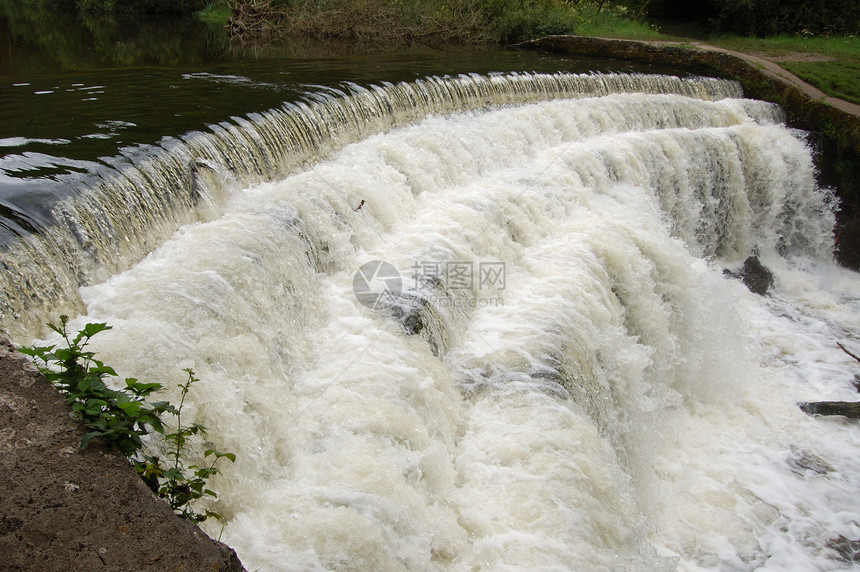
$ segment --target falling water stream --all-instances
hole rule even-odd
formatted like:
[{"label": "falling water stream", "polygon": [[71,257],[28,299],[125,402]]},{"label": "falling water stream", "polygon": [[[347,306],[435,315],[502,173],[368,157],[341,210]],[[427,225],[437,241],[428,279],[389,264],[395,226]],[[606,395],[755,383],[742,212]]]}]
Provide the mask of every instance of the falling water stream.
[{"label": "falling water stream", "polygon": [[[73,327],[100,320],[114,327],[94,340],[93,349],[124,376],[164,381],[173,400],[186,367],[202,380],[191,393],[187,416],[209,428],[209,438],[238,459],[212,482],[223,523],[205,522],[206,531],[234,547],[248,570],[837,570],[849,567],[851,541],[860,537],[860,427],[839,418],[813,418],[798,410],[798,401],[857,400],[853,382],[860,366],[835,343],[860,351],[860,276],[832,263],[833,199],[816,185],[810,147],[772,104],[744,99],[737,83],[644,74],[469,74],[320,92],[314,101],[290,104],[186,136],[117,165],[111,174],[53,206],[54,224],[3,251],[3,328],[23,340],[58,307],[77,315]],[[722,270],[736,270],[754,251],[775,277],[769,295],[757,296]]]}]

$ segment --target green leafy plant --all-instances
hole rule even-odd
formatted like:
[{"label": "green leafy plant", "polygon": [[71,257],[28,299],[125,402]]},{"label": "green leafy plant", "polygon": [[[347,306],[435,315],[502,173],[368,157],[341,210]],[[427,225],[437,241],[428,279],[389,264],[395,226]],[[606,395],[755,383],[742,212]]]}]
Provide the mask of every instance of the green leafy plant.
[{"label": "green leafy plant", "polygon": [[[205,450],[204,459],[210,460],[207,466],[187,465],[185,459],[190,436],[206,434],[206,428],[198,423],[182,426],[182,410],[191,385],[199,381],[192,370],[186,368],[187,380],[180,385],[181,399],[178,408],[167,401],[146,402],[146,398],[164,387],[158,383],[144,383],[132,378],[125,379],[123,389],[111,389],[103,380],[108,377],[118,377],[114,369],[97,359],[87,347],[93,335],[112,328],[104,323],[89,323],[73,337],[68,330],[68,316],[60,316],[60,325],[49,324],[50,328],[62,337],[66,347],[38,346],[18,348],[21,353],[30,356],[39,370],[61,393],[87,430],[79,447],[84,450],[93,438],[102,438],[116,446],[129,460],[137,473],[158,496],[166,501],[174,512],[192,522],[199,523],[211,517],[221,519],[220,515],[210,510],[199,513],[193,510],[192,503],[205,496],[216,498],[217,494],[206,486],[207,480],[220,472],[215,465],[222,457],[235,462],[235,455],[211,449]],[[152,432],[161,434],[169,447],[167,465],[156,455],[145,455],[142,437]],[[176,417],[176,431],[165,434],[164,414]]]},{"label": "green leafy plant", "polygon": [[204,453],[204,459],[211,459],[208,466],[189,465],[185,467],[184,454],[189,438],[194,435],[206,436],[207,428],[195,422],[184,427],[181,422],[181,416],[186,397],[192,384],[199,382],[192,369],[184,369],[188,376],[185,383],[179,385],[181,396],[179,406],[172,411],[177,420],[177,431],[165,435],[165,439],[171,446],[168,455],[170,463],[166,468],[157,456],[148,456],[134,466],[143,480],[181,516],[198,524],[210,517],[221,519],[220,514],[207,510],[200,514],[191,509],[193,502],[205,496],[216,498],[217,494],[206,486],[207,479],[219,473],[219,469],[214,465],[223,457],[235,463],[235,455],[208,448]]},{"label": "green leafy plant", "polygon": [[142,447],[141,436],[152,430],[163,434],[162,414],[173,411],[173,407],[167,402],[156,402],[148,405],[143,399],[163,387],[157,383],[142,383],[132,378],[125,379],[125,390],[112,390],[103,381],[106,376],[117,377],[113,368],[96,359],[94,353],[85,349],[94,335],[110,328],[105,324],[87,324],[73,339],[67,330],[68,317],[61,315],[61,326],[51,324],[50,328],[64,339],[67,347],[39,346],[18,349],[22,354],[29,355],[45,377],[65,396],[74,413],[81,419],[87,430],[82,440],[80,448],[85,449],[92,438],[101,437],[111,442],[128,457],[133,457]]}]

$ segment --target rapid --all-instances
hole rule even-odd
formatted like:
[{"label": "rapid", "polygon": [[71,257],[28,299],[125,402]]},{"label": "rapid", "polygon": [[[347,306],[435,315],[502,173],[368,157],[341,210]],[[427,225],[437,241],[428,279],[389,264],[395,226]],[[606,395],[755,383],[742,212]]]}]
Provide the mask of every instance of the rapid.
[{"label": "rapid", "polygon": [[[203,528],[235,549],[248,570],[838,570],[850,567],[851,542],[860,536],[860,427],[848,420],[805,415],[797,402],[855,399],[860,364],[835,344],[860,352],[860,275],[833,263],[834,196],[816,185],[811,146],[803,133],[786,127],[778,106],[744,99],[738,84],[724,80],[646,75],[559,74],[462,75],[329,93],[311,101],[253,115],[121,164],[97,185],[58,204],[56,225],[4,252],[3,327],[19,340],[39,337],[36,326],[58,308],[71,313],[73,327],[96,321],[112,325],[91,348],[123,376],[163,382],[174,399],[187,367],[202,380],[188,397],[188,418],[209,428],[209,439],[238,456],[212,483],[223,524],[210,519]],[[773,274],[774,284],[764,297],[728,275],[754,253]]]}]

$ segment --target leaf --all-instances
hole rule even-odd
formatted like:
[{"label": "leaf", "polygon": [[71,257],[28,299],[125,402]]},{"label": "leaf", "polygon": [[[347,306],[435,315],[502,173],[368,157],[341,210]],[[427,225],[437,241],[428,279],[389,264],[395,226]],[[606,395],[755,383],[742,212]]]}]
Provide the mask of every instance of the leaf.
[{"label": "leaf", "polygon": [[85,337],[90,338],[103,331],[113,329],[105,323],[87,323],[84,327],[78,334],[78,338]]},{"label": "leaf", "polygon": [[184,447],[186,441],[185,436],[182,432],[175,432],[177,433],[172,433],[165,435],[165,439],[170,442],[175,443],[180,450]]},{"label": "leaf", "polygon": [[100,377],[106,376],[117,377],[118,375],[112,367],[106,366],[100,362],[95,362],[96,367],[90,367],[89,372],[97,375]]},{"label": "leaf", "polygon": [[58,361],[65,362],[69,360],[73,360],[77,358],[78,353],[66,348],[61,348],[54,351],[54,358]]},{"label": "leaf", "polygon": [[88,400],[85,405],[81,404],[83,408],[78,408],[77,411],[82,411],[89,417],[97,417],[102,413],[103,409],[102,408],[107,404],[103,401],[99,400]]},{"label": "leaf", "polygon": [[161,401],[157,402],[154,402],[150,405],[153,411],[160,414],[163,413],[177,414],[177,410],[173,405],[166,401]]},{"label": "leaf", "polygon": [[206,434],[207,428],[200,424],[196,423],[192,423],[192,424],[188,426],[188,434],[198,434],[196,433]]},{"label": "leaf", "polygon": [[150,383],[145,383],[139,382],[135,379],[129,378],[125,380],[127,388],[137,395],[140,396],[145,396],[155,391],[161,390],[163,388],[162,384],[156,382]]},{"label": "leaf", "polygon": [[138,417],[141,407],[141,403],[136,401],[126,402],[118,403],[117,406],[124,412],[128,415],[134,417]]},{"label": "leaf", "polygon": [[154,415],[148,415],[145,420],[140,421],[147,424],[155,431],[160,434],[164,434],[164,428],[163,424],[161,420],[158,416]]},{"label": "leaf", "polygon": [[87,447],[89,443],[92,438],[100,436],[103,433],[96,431],[85,434],[81,441],[80,445],[79,450],[83,450]]},{"label": "leaf", "polygon": [[236,457],[234,453],[226,453],[220,452],[214,449],[209,449],[204,452],[204,457],[207,457],[211,455],[214,455],[216,459],[225,458],[229,459],[231,462],[235,462]]},{"label": "leaf", "polygon": [[52,346],[42,346],[22,347],[18,348],[19,353],[33,357],[37,357],[46,361],[43,356],[48,356],[55,346],[51,345]]},{"label": "leaf", "polygon": [[65,327],[68,321],[68,316],[64,315],[60,315],[61,326],[58,326],[52,323],[49,323],[48,326],[51,330],[59,334],[65,338]]},{"label": "leaf", "polygon": [[171,481],[182,480],[184,477],[182,472],[179,468],[173,467],[164,472],[164,478]]},{"label": "leaf", "polygon": [[139,439],[136,435],[132,435],[127,438],[124,438],[116,442],[119,449],[128,457],[134,454],[142,445],[141,441]]}]

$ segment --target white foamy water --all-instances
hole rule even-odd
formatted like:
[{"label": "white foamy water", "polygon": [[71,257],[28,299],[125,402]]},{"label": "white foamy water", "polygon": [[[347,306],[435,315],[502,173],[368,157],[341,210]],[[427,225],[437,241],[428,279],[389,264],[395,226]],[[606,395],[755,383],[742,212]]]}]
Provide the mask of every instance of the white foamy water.
[{"label": "white foamy water", "polygon": [[[349,144],[304,171],[237,191],[204,221],[186,225],[135,266],[81,292],[87,313],[72,325],[101,320],[114,326],[92,345],[121,375],[166,382],[172,398],[187,366],[202,379],[190,396],[188,416],[205,425],[219,449],[236,452],[238,460],[211,484],[220,496],[213,508],[226,517],[221,539],[236,549],[247,570],[840,570],[849,566],[833,547],[860,536],[860,429],[851,421],[806,416],[795,404],[809,400],[857,400],[852,381],[860,368],[835,342],[860,352],[860,277],[831,263],[832,221],[826,194],[816,189],[808,149],[767,104],[736,99],[709,101],[678,95],[619,94],[572,100],[564,99],[435,116]],[[382,260],[399,270],[401,281],[371,310],[353,295],[356,271]],[[721,271],[737,267],[754,248],[776,277],[770,297],[756,296]],[[222,531],[212,520],[204,526],[215,537]]]}]

